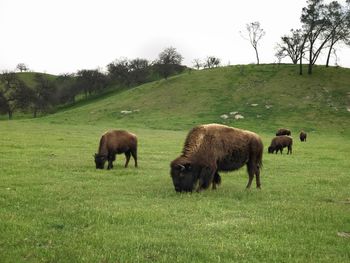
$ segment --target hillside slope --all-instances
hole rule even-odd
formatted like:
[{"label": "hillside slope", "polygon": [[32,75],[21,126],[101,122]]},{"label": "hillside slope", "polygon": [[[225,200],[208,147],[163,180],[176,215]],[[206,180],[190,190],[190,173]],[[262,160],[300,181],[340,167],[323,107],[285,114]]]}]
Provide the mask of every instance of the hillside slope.
[{"label": "hillside slope", "polygon": [[[199,123],[217,122],[244,128],[257,128],[272,131],[277,127],[283,126],[295,129],[318,130],[336,130],[342,133],[348,133],[347,129],[350,125],[350,113],[347,109],[350,105],[350,69],[336,68],[315,67],[314,74],[310,76],[306,74],[302,76],[298,75],[295,65],[246,65],[244,66],[234,66],[190,72],[164,80],[150,83],[119,93],[114,94],[106,98],[94,100],[85,105],[63,110],[53,115],[42,118],[42,121],[73,124],[82,123],[87,124],[106,123],[113,127],[124,126],[131,126],[170,129],[180,129],[187,128]],[[234,115],[241,114],[244,118],[236,120]]]}]

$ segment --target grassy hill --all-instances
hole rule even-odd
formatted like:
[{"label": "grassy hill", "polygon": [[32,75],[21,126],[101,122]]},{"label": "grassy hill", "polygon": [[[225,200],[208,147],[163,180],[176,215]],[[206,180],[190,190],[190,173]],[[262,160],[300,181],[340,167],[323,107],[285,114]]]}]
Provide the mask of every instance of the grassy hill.
[{"label": "grassy hill", "polygon": [[[167,129],[178,129],[189,128],[195,124],[202,123],[218,122],[240,127],[253,129],[256,127],[268,131],[280,126],[289,127],[294,130],[305,129],[310,131],[317,130],[347,132],[350,122],[350,113],[346,110],[350,103],[349,95],[350,87],[350,69],[316,67],[313,75],[299,76],[295,65],[247,65],[245,66],[235,66],[197,71],[176,76],[169,79],[150,83],[101,99],[97,99],[78,107],[68,108],[44,119],[57,123],[78,123],[89,124],[106,123],[131,126]],[[235,120],[233,112],[237,112],[242,115],[244,119]],[[225,114],[229,117],[226,119],[219,117]],[[133,111],[130,113],[122,113],[122,111]]]}]

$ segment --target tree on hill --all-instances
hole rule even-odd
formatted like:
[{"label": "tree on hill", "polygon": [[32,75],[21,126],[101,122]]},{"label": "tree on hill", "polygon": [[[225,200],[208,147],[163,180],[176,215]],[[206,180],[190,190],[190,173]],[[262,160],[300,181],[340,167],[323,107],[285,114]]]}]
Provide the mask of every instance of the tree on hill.
[{"label": "tree on hill", "polygon": [[220,65],[221,61],[220,59],[213,56],[208,56],[205,61],[204,66],[205,68],[209,68],[218,67]]},{"label": "tree on hill", "polygon": [[155,64],[158,71],[160,75],[166,79],[172,74],[181,72],[184,68],[181,64],[181,63],[183,59],[182,55],[176,51],[176,49],[172,47],[167,47],[169,48],[166,48],[159,54],[158,59]]},{"label": "tree on hill", "polygon": [[265,34],[265,33],[264,29],[261,28],[260,23],[261,22],[255,21],[257,22],[253,22],[246,24],[247,35],[246,33],[239,32],[244,39],[248,40],[254,49],[255,51],[257,62],[258,66],[259,64],[259,59],[258,48],[258,44],[261,39]]},{"label": "tree on hill", "polygon": [[23,72],[24,70],[24,72],[29,70],[30,69],[26,66],[27,65],[23,63],[19,63],[18,65],[17,63],[16,69],[17,69],[21,72]]},{"label": "tree on hill", "polygon": [[147,59],[137,58],[136,59],[130,60],[129,63],[129,79],[131,84],[134,85],[139,85],[148,81],[149,74],[150,69],[149,68],[149,62]]},{"label": "tree on hill", "polygon": [[307,6],[302,9],[301,21],[304,34],[304,40],[303,42],[308,44],[308,74],[312,74],[312,70],[313,66],[316,62],[322,50],[328,41],[331,35],[327,35],[321,40],[321,36],[330,26],[330,22],[329,17],[327,13],[327,7],[323,2],[323,0],[307,0]]},{"label": "tree on hill", "polygon": [[75,85],[76,85],[77,90],[78,90],[84,93],[86,98],[93,93],[97,93],[102,91],[107,85],[107,80],[105,75],[97,70],[81,70],[77,72],[76,81]]},{"label": "tree on hill", "polygon": [[281,43],[277,43],[277,51],[276,56],[280,59],[287,57],[288,57],[292,60],[293,64],[297,64],[300,58],[303,54],[301,49],[303,41],[303,36],[300,28],[296,30],[292,29],[291,31],[291,35],[284,35],[281,39]]},{"label": "tree on hill", "polygon": [[75,102],[75,98],[79,91],[77,88],[77,85],[75,85],[75,78],[74,74],[70,74],[66,73],[58,76],[55,81],[56,91],[56,101],[60,104],[70,103],[74,103]]},{"label": "tree on hill", "polygon": [[122,86],[130,86],[131,83],[129,74],[130,70],[130,64],[129,60],[125,58],[120,58],[122,59],[117,59],[111,63],[107,65],[107,68],[108,74],[111,80]]},{"label": "tree on hill", "polygon": [[336,1],[331,2],[327,7],[327,17],[329,22],[329,26],[326,29],[321,35],[322,39],[328,39],[328,50],[326,64],[328,68],[331,54],[335,49],[335,45],[339,42],[346,43],[350,41],[350,0],[347,0],[346,6],[342,6]]},{"label": "tree on hill", "polygon": [[51,106],[55,104],[55,99],[56,89],[54,83],[48,79],[45,75],[40,73],[36,73],[34,76],[35,83],[36,83],[32,90],[30,98],[31,103],[30,104],[30,108],[32,109],[33,113],[33,117],[36,118],[38,112],[47,112],[47,111]]},{"label": "tree on hill", "polygon": [[0,111],[4,113],[8,114],[9,119],[12,119],[13,114],[18,108],[23,110],[29,105],[30,101],[28,98],[30,98],[31,91],[29,87],[21,80],[17,77],[16,73],[12,72],[3,72],[0,76],[0,80],[3,85],[0,85]]},{"label": "tree on hill", "polygon": [[196,58],[197,59],[194,59],[192,63],[195,69],[196,68],[198,71],[202,66],[203,68],[203,65],[200,59]]}]

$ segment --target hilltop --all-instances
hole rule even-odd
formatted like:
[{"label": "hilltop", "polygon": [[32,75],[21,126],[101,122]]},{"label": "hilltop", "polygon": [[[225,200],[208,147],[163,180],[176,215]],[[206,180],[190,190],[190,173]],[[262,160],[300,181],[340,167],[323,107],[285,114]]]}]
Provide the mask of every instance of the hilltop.
[{"label": "hilltop", "polygon": [[[322,66],[316,66],[313,75],[298,75],[298,69],[293,65],[247,65],[243,66],[233,66],[197,71],[192,71],[164,80],[148,83],[128,90],[116,92],[106,96],[85,102],[81,105],[66,108],[55,114],[41,119],[56,123],[76,124],[80,123],[89,124],[103,123],[113,127],[126,125],[130,126],[167,129],[184,129],[199,123],[205,123],[216,122],[244,128],[258,128],[268,131],[277,127],[284,126],[296,129],[337,131],[343,133],[350,124],[348,108],[350,104],[349,93],[350,69],[342,68],[326,68]],[[241,119],[235,119],[235,115],[242,115]]]}]

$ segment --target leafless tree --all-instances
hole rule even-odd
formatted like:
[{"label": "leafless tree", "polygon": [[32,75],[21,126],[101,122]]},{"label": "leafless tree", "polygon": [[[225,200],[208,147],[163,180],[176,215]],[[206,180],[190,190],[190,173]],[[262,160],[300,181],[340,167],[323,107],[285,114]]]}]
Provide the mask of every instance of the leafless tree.
[{"label": "leafless tree", "polygon": [[240,31],[241,36],[245,39],[248,40],[253,47],[255,51],[257,62],[258,66],[259,64],[259,59],[258,48],[258,44],[261,39],[265,34],[265,33],[264,29],[261,28],[260,23],[261,22],[255,21],[257,22],[253,22],[246,24],[246,28],[247,32],[245,33],[244,33]]}]

